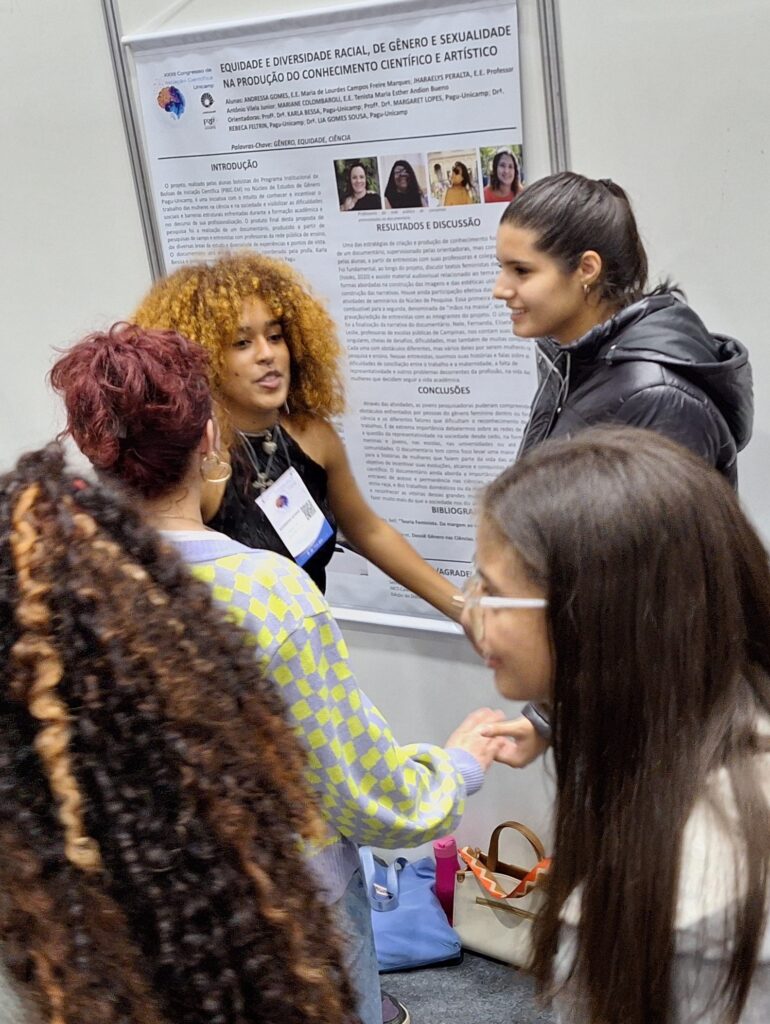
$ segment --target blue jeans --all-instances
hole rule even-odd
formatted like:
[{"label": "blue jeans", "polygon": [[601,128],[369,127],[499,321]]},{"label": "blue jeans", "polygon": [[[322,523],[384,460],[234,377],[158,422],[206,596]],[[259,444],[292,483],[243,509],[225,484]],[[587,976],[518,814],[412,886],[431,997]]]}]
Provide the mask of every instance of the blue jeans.
[{"label": "blue jeans", "polygon": [[357,995],[357,1012],[363,1024],[382,1024],[382,1007],[379,976],[371,920],[371,913],[360,868],[356,869],[342,897],[330,907],[344,942],[343,955],[350,978]]}]

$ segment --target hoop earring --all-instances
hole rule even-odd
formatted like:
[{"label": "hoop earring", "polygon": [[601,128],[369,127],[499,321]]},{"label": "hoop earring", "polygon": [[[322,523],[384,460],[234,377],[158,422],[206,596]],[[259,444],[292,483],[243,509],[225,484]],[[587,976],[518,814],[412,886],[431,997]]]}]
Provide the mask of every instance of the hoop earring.
[{"label": "hoop earring", "polygon": [[588,284],[583,284],[583,289],[584,299],[588,300],[587,299],[591,289],[591,286]]},{"label": "hoop earring", "polygon": [[287,398],[283,404],[282,411],[287,418],[290,417],[290,409],[289,404]]},{"label": "hoop earring", "polygon": [[200,472],[202,479],[208,483],[225,483],[229,481],[232,475],[232,468],[220,455],[218,451],[212,451],[204,455],[201,461]]}]

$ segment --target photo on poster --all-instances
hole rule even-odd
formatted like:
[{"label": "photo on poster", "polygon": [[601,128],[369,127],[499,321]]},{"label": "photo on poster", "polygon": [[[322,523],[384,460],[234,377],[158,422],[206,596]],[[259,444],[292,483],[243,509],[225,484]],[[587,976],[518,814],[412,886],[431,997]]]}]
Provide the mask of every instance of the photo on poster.
[{"label": "photo on poster", "polygon": [[431,207],[444,207],[476,204],[480,203],[480,194],[477,161],[477,154],[475,149],[441,151],[428,153],[428,164],[430,172]]},{"label": "photo on poster", "polygon": [[424,155],[407,154],[402,156],[388,156],[380,158],[382,180],[386,181],[384,192],[384,209],[420,208],[428,206],[427,191],[427,178]]},{"label": "photo on poster", "polygon": [[524,182],[522,171],[522,145],[502,142],[500,144],[480,147],[479,155],[482,174],[484,203],[509,203],[523,190]]},{"label": "photo on poster", "polygon": [[376,156],[334,160],[334,166],[337,191],[341,212],[356,212],[382,209],[382,202]]}]

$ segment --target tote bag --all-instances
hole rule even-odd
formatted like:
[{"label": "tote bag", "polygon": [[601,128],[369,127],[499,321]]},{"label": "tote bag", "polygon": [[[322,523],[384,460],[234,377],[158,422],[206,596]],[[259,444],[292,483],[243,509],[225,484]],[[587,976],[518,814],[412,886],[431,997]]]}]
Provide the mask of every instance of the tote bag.
[{"label": "tote bag", "polygon": [[[532,955],[532,925],[545,898],[545,888],[550,861],[539,838],[529,828],[515,821],[506,821],[497,826],[491,836],[487,853],[465,846],[458,854],[467,867],[457,872],[455,882],[453,923],[464,948],[522,967],[527,967]],[[506,829],[512,829],[523,836],[534,852],[534,863],[528,868],[501,862],[498,855],[500,834]]]}]

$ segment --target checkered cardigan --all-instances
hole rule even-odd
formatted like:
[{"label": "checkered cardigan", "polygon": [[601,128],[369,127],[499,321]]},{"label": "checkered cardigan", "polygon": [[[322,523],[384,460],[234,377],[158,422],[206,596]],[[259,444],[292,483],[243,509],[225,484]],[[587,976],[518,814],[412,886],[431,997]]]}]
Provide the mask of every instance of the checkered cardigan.
[{"label": "checkered cardigan", "polygon": [[484,773],[474,758],[462,750],[446,750],[424,742],[399,746],[382,714],[359,688],[349,662],[348,648],[326,601],[304,571],[293,562],[273,552],[249,549],[219,534],[167,532],[165,537],[174,542],[196,577],[210,585],[215,599],[226,607],[231,618],[244,629],[264,672],[280,688],[296,731],[307,749],[307,773],[329,827],[326,843],[308,852],[331,900],[339,898],[358,860],[353,843],[390,848],[415,846],[453,831],[463,813],[465,797],[480,788]]}]

